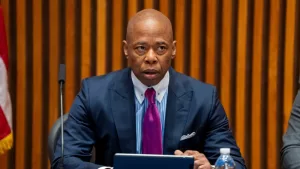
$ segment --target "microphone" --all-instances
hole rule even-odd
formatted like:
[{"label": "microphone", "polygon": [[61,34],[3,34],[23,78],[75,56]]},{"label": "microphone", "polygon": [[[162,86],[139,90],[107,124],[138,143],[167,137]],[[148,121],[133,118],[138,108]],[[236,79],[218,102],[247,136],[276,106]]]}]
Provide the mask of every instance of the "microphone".
[{"label": "microphone", "polygon": [[64,121],[63,114],[64,116],[63,103],[63,86],[65,82],[65,70],[66,72],[65,64],[60,64],[59,69],[59,77],[58,82],[60,86],[60,107],[61,129],[61,167],[59,168],[63,169],[64,163],[64,139],[63,135],[64,127]]}]

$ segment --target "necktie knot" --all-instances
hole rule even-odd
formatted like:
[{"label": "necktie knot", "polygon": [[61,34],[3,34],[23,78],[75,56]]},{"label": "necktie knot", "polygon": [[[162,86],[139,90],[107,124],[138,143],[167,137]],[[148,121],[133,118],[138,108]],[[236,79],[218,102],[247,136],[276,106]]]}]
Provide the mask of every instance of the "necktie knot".
[{"label": "necktie knot", "polygon": [[156,93],[154,89],[152,88],[148,88],[145,93],[145,96],[149,102],[149,103],[154,104],[155,104],[155,95]]}]

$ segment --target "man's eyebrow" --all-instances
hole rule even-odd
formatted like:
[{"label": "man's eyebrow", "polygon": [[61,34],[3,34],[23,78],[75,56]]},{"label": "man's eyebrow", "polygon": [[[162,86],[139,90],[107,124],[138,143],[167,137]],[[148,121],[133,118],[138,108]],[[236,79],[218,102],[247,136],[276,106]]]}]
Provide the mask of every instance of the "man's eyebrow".
[{"label": "man's eyebrow", "polygon": [[156,44],[161,45],[167,45],[167,43],[163,41],[158,41],[160,42],[156,42]]},{"label": "man's eyebrow", "polygon": [[140,42],[136,42],[132,44],[134,45],[146,45],[148,43],[141,41]]},{"label": "man's eyebrow", "polygon": [[[141,41],[137,42],[134,42],[133,45],[147,45],[147,42]],[[158,45],[167,45],[167,42],[163,41],[159,41],[155,43]]]}]

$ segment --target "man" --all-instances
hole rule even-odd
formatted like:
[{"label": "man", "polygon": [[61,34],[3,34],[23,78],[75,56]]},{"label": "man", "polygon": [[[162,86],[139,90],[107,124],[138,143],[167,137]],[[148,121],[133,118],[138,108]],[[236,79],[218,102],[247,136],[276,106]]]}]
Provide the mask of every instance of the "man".
[{"label": "man", "polygon": [[[170,67],[171,61],[176,56],[176,43],[173,39],[172,26],[168,18],[158,11],[151,9],[147,9],[136,14],[128,23],[126,40],[124,40],[124,53],[128,60],[130,67],[119,71],[113,72],[103,76],[90,78],[83,80],[82,87],[71,108],[68,120],[66,122],[64,134],[65,140],[65,168],[75,169],[84,168],[97,168],[105,166],[113,166],[113,157],[115,153],[170,154],[195,156],[195,168],[209,169],[215,162],[219,155],[219,149],[223,147],[231,148],[231,154],[236,162],[237,168],[245,168],[244,161],[237,146],[230,130],[225,112],[217,96],[215,87],[201,82],[179,73]],[[51,166],[58,168],[60,153],[60,141],[58,141],[55,154],[55,159]],[[96,149],[96,163],[101,165],[88,163],[93,145]]]},{"label": "man", "polygon": [[[281,162],[282,168],[287,169],[299,169],[300,167],[300,90],[298,90],[298,93],[294,101],[293,107],[292,108],[291,115],[289,121],[288,128],[286,133],[283,137],[283,147],[281,151]],[[299,82],[300,84],[300,80],[299,78]]]}]

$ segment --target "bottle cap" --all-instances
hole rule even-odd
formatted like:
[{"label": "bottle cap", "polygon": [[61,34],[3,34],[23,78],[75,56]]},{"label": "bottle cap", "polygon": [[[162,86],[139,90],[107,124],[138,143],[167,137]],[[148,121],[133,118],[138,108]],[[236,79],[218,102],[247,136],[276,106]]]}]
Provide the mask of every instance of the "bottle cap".
[{"label": "bottle cap", "polygon": [[223,154],[230,154],[230,148],[220,148],[220,153]]}]

